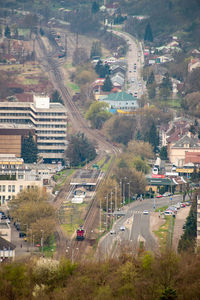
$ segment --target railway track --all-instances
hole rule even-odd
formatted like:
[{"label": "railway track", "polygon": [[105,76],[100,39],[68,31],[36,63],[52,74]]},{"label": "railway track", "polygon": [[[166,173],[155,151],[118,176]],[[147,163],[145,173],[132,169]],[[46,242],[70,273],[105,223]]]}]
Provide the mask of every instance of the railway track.
[{"label": "railway track", "polygon": [[[97,143],[100,155],[104,155],[107,153],[111,153],[113,157],[106,176],[107,177],[111,172],[114,161],[118,154],[120,150],[114,146],[110,143],[106,141],[104,137],[100,134],[98,130],[93,130],[88,127],[87,122],[83,118],[80,112],[72,100],[72,97],[65,85],[64,86],[62,72],[60,65],[54,58],[55,52],[53,51],[49,55],[42,40],[39,36],[37,39],[40,59],[42,62],[45,69],[48,70],[50,79],[55,87],[61,94],[70,119],[73,127],[76,131],[80,131],[84,133],[87,137]],[[56,230],[56,234],[57,250],[56,257],[58,258],[67,254],[65,253],[67,245],[74,249],[79,249],[74,257],[80,257],[84,253],[87,246],[91,244],[91,236],[93,236],[92,232],[98,225],[99,208],[96,197],[94,197],[89,208],[84,221],[84,227],[87,233],[86,238],[82,243],[75,241],[71,242],[66,240],[66,237],[58,223]],[[66,183],[65,187],[60,191],[58,200],[54,202],[54,206],[58,211],[62,203],[63,199],[65,199],[66,194],[69,189],[69,183]]]}]

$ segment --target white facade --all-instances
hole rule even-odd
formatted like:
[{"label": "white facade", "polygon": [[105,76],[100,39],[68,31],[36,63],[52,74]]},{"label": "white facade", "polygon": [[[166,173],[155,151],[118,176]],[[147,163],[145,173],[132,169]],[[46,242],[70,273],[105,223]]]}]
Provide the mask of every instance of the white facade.
[{"label": "white facade", "polygon": [[34,97],[34,103],[14,102],[0,102],[0,124],[7,124],[11,123],[16,124],[21,124],[32,126],[36,131],[38,151],[38,155],[42,157],[46,160],[58,160],[63,159],[64,153],[66,149],[67,145],[66,137],[67,131],[67,113],[65,108],[62,104],[58,103],[49,103],[49,97]]}]

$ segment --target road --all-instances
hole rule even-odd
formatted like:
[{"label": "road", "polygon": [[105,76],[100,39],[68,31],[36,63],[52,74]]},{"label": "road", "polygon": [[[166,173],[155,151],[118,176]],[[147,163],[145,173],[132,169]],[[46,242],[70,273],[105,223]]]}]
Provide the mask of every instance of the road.
[{"label": "road", "polygon": [[[150,231],[150,218],[151,212],[154,212],[154,207],[158,208],[169,205],[169,206],[177,203],[182,201],[182,195],[174,195],[172,199],[168,197],[150,199],[146,199],[142,201],[136,201],[124,209],[126,215],[117,220],[113,225],[112,230],[116,233],[112,234],[109,233],[100,240],[99,245],[99,252],[105,256],[116,256],[116,249],[123,249],[127,245],[131,246],[132,250],[135,251],[138,249],[139,243],[141,240],[145,245],[145,249],[153,251],[157,248],[156,240],[155,240]],[[123,225],[126,227],[125,231],[121,231],[119,227]],[[144,215],[142,211],[146,210],[150,213],[148,215]]]},{"label": "road", "polygon": [[134,37],[129,34],[124,32],[114,31],[112,32],[116,35],[117,35],[121,37],[127,42],[128,46],[128,51],[126,56],[128,65],[127,79],[128,85],[127,83],[127,88],[128,92],[132,93],[134,96],[139,98],[144,94],[145,90],[145,84],[142,78],[142,70],[144,62],[144,57],[141,43],[137,41]]}]

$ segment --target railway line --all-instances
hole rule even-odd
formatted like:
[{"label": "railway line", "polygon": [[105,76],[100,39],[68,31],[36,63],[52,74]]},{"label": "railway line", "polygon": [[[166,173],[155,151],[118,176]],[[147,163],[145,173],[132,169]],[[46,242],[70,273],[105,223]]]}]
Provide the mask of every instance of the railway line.
[{"label": "railway line", "polygon": [[[63,82],[63,77],[61,67],[59,63],[54,59],[56,49],[52,53],[48,53],[42,39],[38,36],[37,43],[40,60],[46,70],[48,70],[50,79],[55,87],[61,94],[70,119],[73,127],[76,131],[80,131],[84,133],[88,138],[96,142],[98,146],[99,151],[100,155],[111,153],[113,157],[112,162],[109,167],[106,177],[110,174],[115,159],[119,153],[119,149],[114,146],[110,143],[106,141],[104,137],[97,130],[93,130],[89,128],[87,122],[83,118],[80,112],[72,100],[72,97],[68,90],[65,86]],[[56,236],[57,248],[56,259],[66,254],[66,247],[69,246],[73,249],[79,249],[73,257],[79,257],[83,255],[87,247],[87,246],[91,244],[91,240],[94,239],[94,230],[98,225],[99,213],[99,209],[96,197],[94,197],[89,208],[84,221],[84,227],[87,233],[86,238],[83,242],[72,241],[72,242],[66,240],[66,237],[59,224],[57,225],[56,232]],[[66,184],[59,194],[59,198],[54,204],[54,206],[58,211],[66,194],[69,189],[69,183]]]}]

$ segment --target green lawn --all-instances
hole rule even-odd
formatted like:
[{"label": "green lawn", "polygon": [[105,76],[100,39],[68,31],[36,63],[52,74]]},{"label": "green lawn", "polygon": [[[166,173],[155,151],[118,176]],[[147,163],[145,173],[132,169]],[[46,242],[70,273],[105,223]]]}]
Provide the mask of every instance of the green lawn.
[{"label": "green lawn", "polygon": [[173,232],[175,220],[176,219],[172,216],[165,216],[165,223],[162,225],[160,227],[157,231],[154,231],[155,235],[158,237],[159,243],[161,250],[165,250],[167,246],[171,246],[172,242]]},{"label": "green lawn", "polygon": [[113,157],[110,157],[110,158],[106,164],[105,163],[102,169],[102,171],[106,173],[107,172],[110,165],[112,161]]},{"label": "green lawn", "polygon": [[76,93],[76,92],[80,92],[80,89],[78,85],[74,83],[70,82],[67,82],[67,87],[71,89],[72,91]]}]

